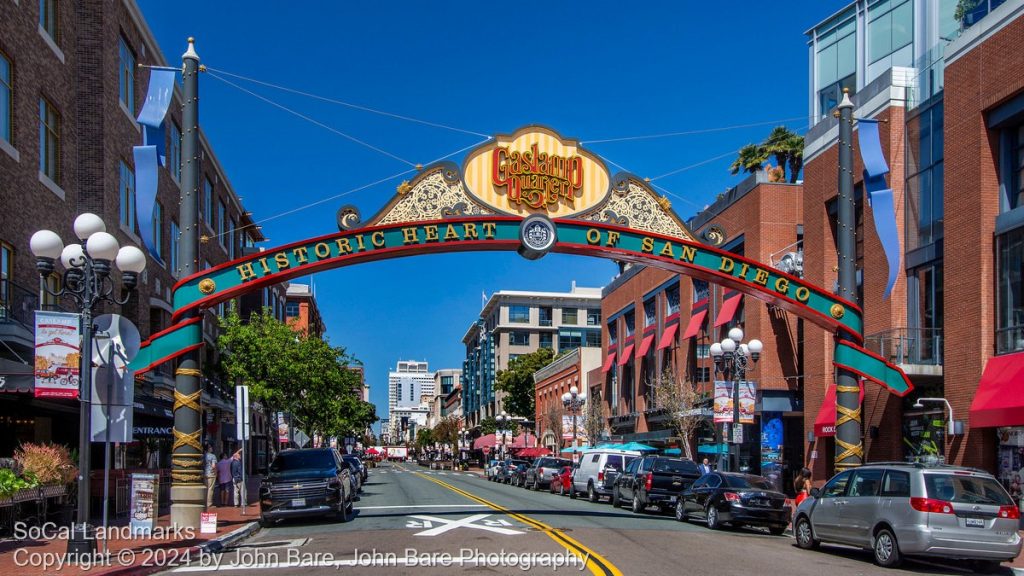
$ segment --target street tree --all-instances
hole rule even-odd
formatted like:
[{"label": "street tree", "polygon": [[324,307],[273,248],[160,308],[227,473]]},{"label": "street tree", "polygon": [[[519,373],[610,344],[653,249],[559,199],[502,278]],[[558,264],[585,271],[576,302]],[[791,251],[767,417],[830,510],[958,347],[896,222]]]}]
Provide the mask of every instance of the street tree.
[{"label": "street tree", "polygon": [[541,420],[538,424],[538,431],[542,434],[549,430],[555,437],[555,444],[557,448],[561,447],[562,436],[563,432],[563,408],[556,402],[551,402],[545,406],[541,414]]},{"label": "street tree", "polygon": [[506,410],[513,415],[532,419],[535,414],[535,388],[534,373],[551,362],[554,355],[552,350],[548,348],[541,348],[533,352],[518,357],[509,361],[508,369],[499,371],[496,377],[495,389],[506,393],[504,404]]},{"label": "street tree", "polygon": [[592,446],[596,446],[604,435],[607,422],[604,416],[601,401],[600,392],[589,397],[584,407],[584,428],[586,431],[588,443]]},{"label": "street tree", "polygon": [[655,409],[665,414],[669,425],[681,439],[686,457],[692,460],[694,457],[691,444],[694,434],[701,424],[703,419],[701,408],[703,398],[689,381],[678,382],[670,370],[666,370],[649,385],[652,391]]},{"label": "street tree", "polygon": [[457,454],[458,448],[459,435],[461,427],[461,419],[450,415],[443,418],[436,424],[432,430],[435,442],[443,446],[449,448],[452,454]]}]

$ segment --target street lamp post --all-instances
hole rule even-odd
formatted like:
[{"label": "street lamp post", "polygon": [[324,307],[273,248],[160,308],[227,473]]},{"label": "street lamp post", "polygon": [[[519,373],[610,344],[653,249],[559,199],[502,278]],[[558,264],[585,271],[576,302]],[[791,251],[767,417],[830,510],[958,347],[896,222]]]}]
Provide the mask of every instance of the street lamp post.
[{"label": "street lamp post", "polygon": [[578,413],[586,403],[587,395],[585,391],[580,392],[577,386],[572,386],[569,392],[564,393],[561,398],[564,408],[570,411],[573,419],[572,457],[574,463],[577,458]]},{"label": "street lamp post", "polygon": [[[730,330],[727,337],[720,342],[711,345],[710,352],[714,360],[716,373],[721,373],[725,379],[732,381],[733,391],[733,424],[742,428],[739,407],[739,388],[747,373],[759,359],[764,346],[760,340],[754,339],[746,343],[740,343],[744,335],[742,329],[735,327]],[[736,427],[730,435],[733,446],[730,450],[732,454],[730,470],[734,472],[739,471],[739,447],[735,442],[735,435]]]},{"label": "street lamp post", "polygon": [[[30,249],[35,256],[41,290],[54,297],[67,296],[74,301],[81,317],[82,338],[79,363],[79,386],[80,420],[77,523],[72,526],[72,535],[68,542],[68,553],[74,555],[95,553],[95,531],[89,524],[90,503],[91,419],[93,310],[101,301],[123,306],[138,283],[138,275],[145,269],[146,258],[143,252],[134,246],[119,247],[116,238],[105,231],[105,225],[100,217],[91,213],[83,213],[76,218],[73,226],[76,236],[83,242],[65,246],[61,238],[51,230],[41,230],[34,233],[30,240]],[[61,288],[57,291],[51,291],[45,282],[54,272],[57,258],[64,267]],[[114,295],[116,286],[110,275],[113,263],[121,270],[124,295],[120,298]]]},{"label": "street lamp post", "polygon": [[511,418],[506,411],[504,411],[495,418],[498,423],[499,429],[501,436],[501,459],[504,460],[506,456],[506,448],[505,444],[506,440],[507,426],[511,421]]}]

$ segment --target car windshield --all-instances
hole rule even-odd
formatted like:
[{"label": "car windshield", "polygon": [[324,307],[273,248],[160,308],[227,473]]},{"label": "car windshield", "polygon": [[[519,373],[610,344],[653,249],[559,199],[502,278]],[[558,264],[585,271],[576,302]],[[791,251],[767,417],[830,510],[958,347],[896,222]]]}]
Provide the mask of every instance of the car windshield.
[{"label": "car windshield", "polygon": [[680,474],[694,472],[693,468],[687,461],[677,460],[660,459],[655,461],[653,468],[653,472],[663,472]]},{"label": "car windshield", "polygon": [[926,490],[928,497],[949,502],[1005,506],[1013,504],[1012,500],[1003,488],[994,478],[988,477],[968,475],[960,475],[953,473],[928,473],[924,475]]},{"label": "car windshield", "polygon": [[736,488],[740,489],[745,488],[765,490],[773,490],[773,488],[767,480],[759,476],[747,475],[737,476],[727,475],[725,477],[727,485],[731,488]]},{"label": "car windshield", "polygon": [[330,452],[323,450],[316,450],[314,451],[306,451],[284,452],[277,455],[270,467],[271,472],[279,472],[291,470],[310,469],[325,469],[335,467],[335,462]]}]

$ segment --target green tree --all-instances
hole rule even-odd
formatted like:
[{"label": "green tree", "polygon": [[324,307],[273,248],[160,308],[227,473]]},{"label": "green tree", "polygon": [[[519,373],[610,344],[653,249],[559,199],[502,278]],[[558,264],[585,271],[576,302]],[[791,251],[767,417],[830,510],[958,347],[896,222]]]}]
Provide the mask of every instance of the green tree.
[{"label": "green tree", "polygon": [[489,416],[482,419],[479,425],[481,435],[485,435],[497,433],[498,425],[497,421],[493,416]]},{"label": "green tree", "polygon": [[507,369],[498,372],[494,389],[505,392],[504,407],[512,415],[533,419],[535,408],[535,384],[533,376],[535,372],[547,365],[552,361],[554,354],[550,348],[541,348],[531,353],[522,355],[510,361]]},{"label": "green tree", "polygon": [[784,126],[776,126],[762,144],[762,146],[765,152],[775,158],[776,164],[782,171],[782,181],[785,181],[785,173],[791,151],[789,146],[788,141],[795,134]]},{"label": "green tree", "polygon": [[427,428],[423,428],[416,433],[415,446],[421,450],[432,447],[436,440],[432,429]]},{"label": "green tree", "polygon": [[796,183],[803,164],[803,153],[805,142],[804,137],[793,133],[786,141],[786,145],[789,150],[788,160],[788,164],[790,172],[790,183]]},{"label": "green tree", "polygon": [[439,421],[432,430],[433,430],[434,439],[436,443],[449,447],[452,454],[458,454],[458,447],[459,435],[461,427],[461,420],[454,416],[446,416]]},{"label": "green tree", "polygon": [[752,174],[757,172],[763,168],[764,163],[768,160],[769,154],[765,149],[763,145],[749,144],[744,146],[739,150],[738,155],[730,167],[731,174],[737,174],[741,171]]}]

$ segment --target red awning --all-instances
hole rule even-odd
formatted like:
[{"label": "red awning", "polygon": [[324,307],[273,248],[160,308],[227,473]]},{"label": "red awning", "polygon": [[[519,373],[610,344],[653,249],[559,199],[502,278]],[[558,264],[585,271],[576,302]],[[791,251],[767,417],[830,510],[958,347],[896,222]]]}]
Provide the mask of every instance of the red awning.
[{"label": "red awning", "polygon": [[970,408],[970,426],[975,427],[1024,426],[1024,360],[1024,352],[991,357],[987,362]]},{"label": "red awning", "polygon": [[473,449],[484,449],[494,447],[497,443],[496,434],[491,434],[482,436],[474,440],[473,445]]},{"label": "red awning", "polygon": [[614,351],[609,351],[604,363],[601,371],[606,373],[611,370],[614,365],[616,354]]},{"label": "red awning", "polygon": [[618,361],[618,365],[622,366],[629,362],[632,358],[632,353],[634,348],[634,344],[628,344],[623,350],[621,355]]},{"label": "red awning", "polygon": [[724,300],[715,323],[715,327],[720,327],[730,322],[733,318],[743,297],[741,293]]},{"label": "red awning", "polygon": [[697,336],[701,327],[703,324],[708,312],[707,308],[693,314],[690,319],[686,330],[682,338],[685,340]]},{"label": "red awning", "polygon": [[[829,384],[821,407],[814,423],[814,433],[815,437],[826,437],[835,436],[836,432],[836,418],[837,414],[836,407],[837,400],[836,395],[836,388],[835,384]],[[863,404],[864,393],[863,384],[860,385],[860,403]]]},{"label": "red awning", "polygon": [[661,338],[657,347],[657,351],[668,348],[672,346],[674,338],[679,326],[679,323],[673,323],[665,328]]},{"label": "red awning", "polygon": [[518,451],[517,456],[522,457],[533,458],[546,456],[552,453],[548,448],[542,447],[533,447],[531,448],[526,448]]},{"label": "red awning", "polygon": [[647,354],[650,349],[654,339],[655,335],[653,334],[646,335],[643,339],[640,346],[637,351],[636,358],[641,358]]}]

